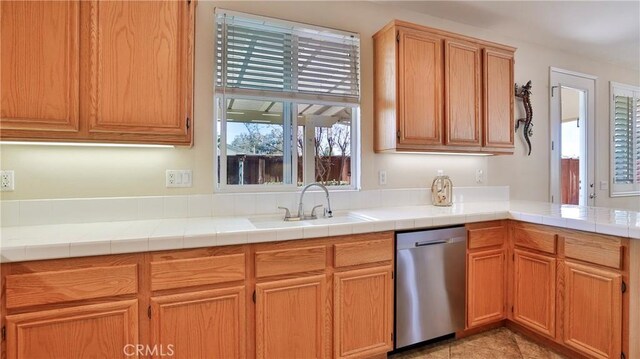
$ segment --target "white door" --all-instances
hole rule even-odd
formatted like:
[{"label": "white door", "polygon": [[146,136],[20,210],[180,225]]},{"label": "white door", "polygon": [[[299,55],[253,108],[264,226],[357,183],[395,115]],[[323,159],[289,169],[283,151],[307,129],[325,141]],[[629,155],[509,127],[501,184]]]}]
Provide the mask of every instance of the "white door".
[{"label": "white door", "polygon": [[595,87],[596,77],[589,75],[551,67],[550,72],[550,114],[551,124],[550,193],[550,199],[551,203],[595,206],[596,202],[595,179]]}]

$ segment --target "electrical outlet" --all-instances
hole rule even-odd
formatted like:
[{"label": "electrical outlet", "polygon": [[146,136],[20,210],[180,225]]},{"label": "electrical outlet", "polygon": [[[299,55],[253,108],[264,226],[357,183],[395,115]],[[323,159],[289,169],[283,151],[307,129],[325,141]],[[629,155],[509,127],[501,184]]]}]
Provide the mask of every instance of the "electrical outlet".
[{"label": "electrical outlet", "polygon": [[379,172],[379,185],[386,185],[387,183],[387,175],[386,171],[382,170],[380,171]]},{"label": "electrical outlet", "polygon": [[166,170],[166,188],[187,187],[192,187],[192,170]]},{"label": "electrical outlet", "polygon": [[167,170],[166,179],[166,186],[168,187],[172,187],[176,185],[177,179],[177,171]]},{"label": "electrical outlet", "polygon": [[476,183],[478,184],[482,184],[484,181],[484,173],[482,169],[478,169],[477,171],[476,169]]},{"label": "electrical outlet", "polygon": [[14,171],[12,170],[2,170],[4,171],[0,171],[0,191],[6,192],[4,191],[14,191],[15,187]]}]

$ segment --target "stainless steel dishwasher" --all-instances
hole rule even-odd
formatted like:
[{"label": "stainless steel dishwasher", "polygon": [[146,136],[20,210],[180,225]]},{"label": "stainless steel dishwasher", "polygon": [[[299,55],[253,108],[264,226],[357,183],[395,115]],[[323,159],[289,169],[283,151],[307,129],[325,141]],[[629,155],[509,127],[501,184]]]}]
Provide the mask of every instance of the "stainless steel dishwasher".
[{"label": "stainless steel dishwasher", "polygon": [[464,226],[403,233],[398,233],[396,237],[396,249],[395,334],[395,349],[451,334],[464,329],[465,313],[465,258],[467,235]]}]

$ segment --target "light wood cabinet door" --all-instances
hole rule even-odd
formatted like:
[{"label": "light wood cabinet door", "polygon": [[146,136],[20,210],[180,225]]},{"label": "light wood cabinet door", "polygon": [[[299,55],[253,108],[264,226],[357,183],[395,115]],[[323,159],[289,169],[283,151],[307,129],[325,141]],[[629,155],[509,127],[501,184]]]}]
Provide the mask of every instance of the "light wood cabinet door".
[{"label": "light wood cabinet door", "polygon": [[137,299],[113,302],[12,315],[6,316],[7,330],[7,358],[12,359],[43,358],[127,358],[136,357],[134,347],[128,352],[132,356],[127,356],[125,345],[130,344],[134,345],[138,343],[138,304]]},{"label": "light wood cabinet door", "polygon": [[334,273],[334,358],[368,357],[379,354],[383,354],[392,350],[393,318],[393,289],[392,266],[386,266]]},{"label": "light wood cabinet door", "polygon": [[555,338],[556,308],[556,258],[515,249],[514,256],[513,299],[513,320],[551,338]]},{"label": "light wood cabinet door", "polygon": [[326,326],[329,322],[326,305],[326,281],[325,274],[307,277],[280,280],[256,284],[256,307],[255,311],[256,321],[256,358],[324,358]]},{"label": "light wood cabinet door", "polygon": [[90,22],[89,49],[91,59],[87,63],[88,83],[85,84],[89,90],[83,98],[83,107],[90,119],[89,130],[91,138],[124,141],[188,144],[191,140],[190,122],[192,107],[194,13],[195,2],[179,1],[93,1],[87,4]]},{"label": "light wood cabinet door", "polygon": [[79,3],[75,1],[2,1],[0,5],[0,54],[0,126],[3,138],[17,138],[40,137],[36,134],[43,131],[68,132],[77,132],[79,127]]},{"label": "light wood cabinet door", "polygon": [[165,353],[172,352],[174,358],[246,358],[246,352],[245,287],[241,286],[232,288],[219,289],[155,297],[151,298],[152,313],[151,318],[151,327],[152,343],[163,349]]},{"label": "light wood cabinet door", "polygon": [[620,358],[621,352],[622,326],[622,275],[617,272],[565,261],[564,280],[564,303],[563,338],[566,345],[590,357],[597,358]]},{"label": "light wood cabinet door", "polygon": [[442,38],[435,35],[399,28],[398,33],[398,70],[399,132],[398,140],[400,145],[442,145],[442,116],[443,112],[442,97]]},{"label": "light wood cabinet door", "polygon": [[513,112],[514,98],[514,84],[513,75],[514,57],[513,53],[494,50],[490,48],[486,48],[483,52],[483,68],[484,97],[483,106],[484,110],[483,123],[484,135],[483,146],[489,147],[510,148],[514,147],[514,116]]},{"label": "light wood cabinet door", "polygon": [[445,144],[460,146],[481,146],[480,134],[481,126],[481,97],[482,93],[481,80],[481,62],[480,49],[478,45],[458,40],[447,39],[445,43],[445,96],[445,127],[446,137]]},{"label": "light wood cabinet door", "polygon": [[505,318],[506,295],[505,294],[505,253],[504,249],[494,249],[471,252],[467,254],[467,327],[469,328],[501,320]]}]

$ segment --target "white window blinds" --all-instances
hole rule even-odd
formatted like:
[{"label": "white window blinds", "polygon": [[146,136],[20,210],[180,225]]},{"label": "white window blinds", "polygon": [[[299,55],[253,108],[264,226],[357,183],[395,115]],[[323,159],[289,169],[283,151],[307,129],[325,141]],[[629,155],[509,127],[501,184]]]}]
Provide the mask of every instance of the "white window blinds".
[{"label": "white window blinds", "polygon": [[360,40],[357,34],[228,11],[216,10],[216,92],[250,95],[322,100],[343,103],[358,103],[360,94],[359,81]]},{"label": "white window blinds", "polygon": [[612,173],[614,187],[612,193],[634,193],[640,191],[640,89],[630,86],[612,83],[611,89],[612,93],[611,111],[612,117],[611,121],[612,131]]}]

